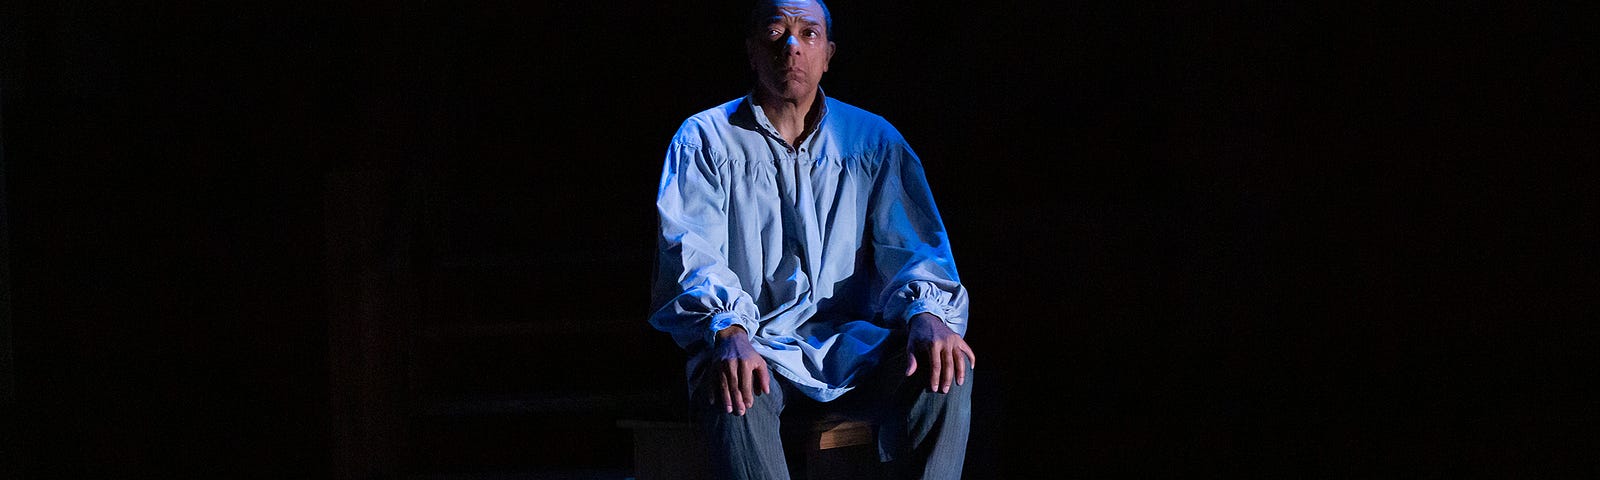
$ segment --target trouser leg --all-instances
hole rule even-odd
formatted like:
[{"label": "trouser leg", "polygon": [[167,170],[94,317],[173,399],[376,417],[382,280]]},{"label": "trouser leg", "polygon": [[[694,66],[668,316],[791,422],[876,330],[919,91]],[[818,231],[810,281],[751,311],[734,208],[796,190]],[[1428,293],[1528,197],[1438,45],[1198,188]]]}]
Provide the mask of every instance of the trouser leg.
[{"label": "trouser leg", "polygon": [[789,475],[780,432],[780,417],[785,405],[785,392],[776,376],[771,380],[770,393],[755,396],[754,406],[747,409],[744,415],[729,414],[719,398],[711,403],[714,390],[703,374],[695,378],[695,387],[690,406],[694,422],[706,441],[711,456],[709,460],[713,473],[720,479],[755,480],[789,480]]},{"label": "trouser leg", "polygon": [[973,371],[968,368],[963,385],[952,384],[948,393],[933,392],[928,388],[929,378],[924,364],[912,377],[903,376],[904,356],[888,361],[881,370],[881,380],[890,385],[891,407],[881,414],[878,434],[880,455],[896,478],[917,479],[959,479],[963,468],[971,418],[971,394],[974,378]]}]

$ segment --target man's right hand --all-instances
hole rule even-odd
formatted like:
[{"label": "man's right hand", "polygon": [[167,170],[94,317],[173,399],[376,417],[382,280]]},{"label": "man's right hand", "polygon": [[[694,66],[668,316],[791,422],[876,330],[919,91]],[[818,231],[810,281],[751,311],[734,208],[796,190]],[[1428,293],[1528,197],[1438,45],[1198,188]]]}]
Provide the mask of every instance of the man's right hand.
[{"label": "man's right hand", "polygon": [[709,396],[708,403],[715,404],[720,399],[727,412],[742,415],[754,404],[755,395],[769,393],[770,375],[766,362],[755,350],[748,337],[746,330],[741,326],[733,325],[716,333],[716,341],[712,351],[712,364],[707,367],[715,369],[713,394]]}]

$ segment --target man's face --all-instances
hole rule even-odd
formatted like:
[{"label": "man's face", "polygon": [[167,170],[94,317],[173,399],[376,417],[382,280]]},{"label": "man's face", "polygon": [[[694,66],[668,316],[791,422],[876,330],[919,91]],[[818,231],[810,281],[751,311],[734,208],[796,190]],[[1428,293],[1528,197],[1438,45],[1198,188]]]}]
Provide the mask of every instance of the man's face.
[{"label": "man's face", "polygon": [[823,73],[827,71],[834,47],[828,36],[824,13],[820,5],[810,0],[776,0],[771,3],[768,17],[763,21],[758,21],[755,29],[746,40],[747,53],[752,67],[755,71],[760,88],[782,99],[797,99],[816,91]]}]

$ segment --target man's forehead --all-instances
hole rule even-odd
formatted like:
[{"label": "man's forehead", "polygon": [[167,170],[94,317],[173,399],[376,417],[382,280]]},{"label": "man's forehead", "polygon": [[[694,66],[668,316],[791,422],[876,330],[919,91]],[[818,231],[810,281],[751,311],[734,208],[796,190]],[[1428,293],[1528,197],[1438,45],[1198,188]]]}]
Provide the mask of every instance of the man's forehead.
[{"label": "man's forehead", "polygon": [[767,4],[767,11],[771,20],[794,18],[815,22],[820,22],[823,14],[820,5],[811,1],[778,1]]}]

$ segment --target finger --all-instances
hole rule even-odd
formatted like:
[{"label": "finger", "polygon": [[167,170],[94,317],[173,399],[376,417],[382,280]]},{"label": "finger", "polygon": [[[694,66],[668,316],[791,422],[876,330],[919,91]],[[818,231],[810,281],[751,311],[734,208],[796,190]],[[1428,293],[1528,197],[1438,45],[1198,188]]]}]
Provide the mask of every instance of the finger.
[{"label": "finger", "polygon": [[746,371],[744,377],[744,381],[750,386],[744,393],[744,397],[746,401],[746,408],[752,408],[755,402],[755,397],[761,389],[759,385],[759,375],[756,370]]},{"label": "finger", "polygon": [[943,362],[942,355],[939,348],[934,348],[929,350],[929,358],[930,388],[935,392],[939,391],[942,382],[943,366]]},{"label": "finger", "polygon": [[757,367],[756,373],[757,375],[757,380],[760,384],[760,394],[764,395],[770,393],[770,386],[771,380],[769,372],[765,366]]},{"label": "finger", "polygon": [[963,346],[960,353],[959,357],[963,362],[965,366],[956,370],[956,385],[964,385],[967,373],[971,366],[972,365],[970,348]]},{"label": "finger", "polygon": [[968,368],[975,369],[975,354],[969,345],[964,344],[962,348],[966,355],[968,360]]},{"label": "finger", "polygon": [[746,408],[753,406],[753,389],[752,382],[753,372],[741,367],[739,381],[739,392],[741,396],[741,402],[738,409],[742,415]]},{"label": "finger", "polygon": [[905,350],[907,358],[907,369],[904,376],[910,376],[917,370],[916,351],[915,344],[912,340],[908,339],[906,343]]},{"label": "finger", "polygon": [[[736,415],[744,415],[748,404],[745,397],[747,394],[745,390],[739,386],[739,382],[730,385],[730,395],[733,400],[733,410]],[[743,378],[742,374],[740,382],[747,382]]]},{"label": "finger", "polygon": [[941,350],[940,354],[942,361],[941,392],[948,393],[951,385],[955,378],[955,372],[957,364],[955,360],[955,353],[954,349]]},{"label": "finger", "polygon": [[733,403],[730,394],[732,389],[730,388],[731,380],[728,373],[724,371],[721,376],[721,380],[718,385],[718,392],[726,413],[733,413]]}]

